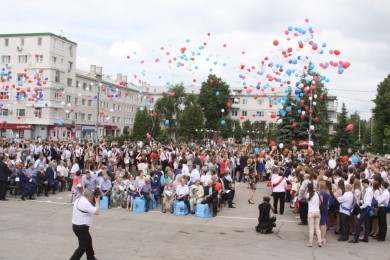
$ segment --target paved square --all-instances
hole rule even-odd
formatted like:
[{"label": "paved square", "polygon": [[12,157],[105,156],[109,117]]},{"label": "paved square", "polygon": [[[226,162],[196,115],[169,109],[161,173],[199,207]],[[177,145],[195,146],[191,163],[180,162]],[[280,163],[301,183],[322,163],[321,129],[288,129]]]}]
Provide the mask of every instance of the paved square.
[{"label": "paved square", "polygon": [[[328,243],[322,248],[315,247],[309,248],[305,247],[308,237],[308,226],[297,226],[298,220],[286,203],[286,211],[283,216],[277,215],[277,226],[274,230],[274,234],[265,235],[256,233],[254,228],[257,223],[258,211],[257,206],[261,201],[262,197],[270,194],[269,188],[265,187],[265,183],[258,184],[258,189],[255,195],[255,205],[250,205],[246,202],[250,193],[245,184],[239,183],[236,188],[235,209],[223,208],[216,218],[203,219],[192,216],[178,217],[174,216],[169,213],[161,214],[161,206],[147,213],[135,213],[120,209],[102,210],[100,215],[95,217],[91,231],[96,258],[106,260],[121,259],[282,259],[390,259],[389,236],[386,242],[380,243],[371,239],[369,243],[349,244],[345,242],[337,242],[332,229],[328,235]],[[9,202],[0,202],[0,220],[2,224],[0,228],[0,240],[1,250],[0,259],[69,259],[78,245],[77,240],[71,229],[71,218],[70,193],[64,192],[48,197],[40,197],[35,201],[23,201],[9,197]]]}]

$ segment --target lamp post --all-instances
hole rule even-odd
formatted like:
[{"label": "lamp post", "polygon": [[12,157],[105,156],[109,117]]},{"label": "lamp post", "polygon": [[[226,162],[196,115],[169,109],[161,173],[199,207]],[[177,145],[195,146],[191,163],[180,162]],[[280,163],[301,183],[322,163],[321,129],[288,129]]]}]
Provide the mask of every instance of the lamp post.
[{"label": "lamp post", "polygon": [[94,141],[98,142],[99,139],[98,134],[99,116],[100,95],[100,89],[102,85],[102,67],[100,66],[96,66],[96,68],[95,75],[99,82],[97,85],[97,102],[96,109],[97,109],[96,113],[96,117],[95,128],[96,126],[95,138],[96,140]]}]

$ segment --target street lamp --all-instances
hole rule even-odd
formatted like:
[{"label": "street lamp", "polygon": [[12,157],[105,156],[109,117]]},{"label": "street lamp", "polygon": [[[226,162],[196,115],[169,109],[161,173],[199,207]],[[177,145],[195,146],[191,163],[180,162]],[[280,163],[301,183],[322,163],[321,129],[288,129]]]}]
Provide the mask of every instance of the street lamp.
[{"label": "street lamp", "polygon": [[96,66],[95,75],[99,82],[97,85],[97,101],[96,110],[97,108],[96,115],[96,126],[95,124],[96,129],[95,136],[96,142],[97,142],[99,138],[98,139],[98,134],[99,116],[99,112],[100,94],[100,89],[102,85],[102,67],[100,66]]}]

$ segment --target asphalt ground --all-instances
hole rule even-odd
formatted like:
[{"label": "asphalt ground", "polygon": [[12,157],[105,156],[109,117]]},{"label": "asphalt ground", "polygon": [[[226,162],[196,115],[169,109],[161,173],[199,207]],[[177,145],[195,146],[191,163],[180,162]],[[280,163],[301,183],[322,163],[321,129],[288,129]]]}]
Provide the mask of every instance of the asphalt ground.
[{"label": "asphalt ground", "polygon": [[[338,242],[332,228],[328,233],[328,243],[320,248],[315,245],[311,248],[305,246],[308,240],[308,227],[298,225],[298,214],[294,214],[287,203],[284,215],[277,215],[277,226],[272,234],[257,234],[254,228],[257,224],[258,210],[257,206],[265,195],[270,195],[270,191],[264,183],[259,183],[255,196],[255,205],[248,204],[249,191],[246,184],[240,183],[236,185],[235,209],[224,207],[217,217],[205,219],[191,215],[180,217],[167,213],[161,213],[161,206],[146,213],[137,213],[115,208],[101,211],[100,215],[94,217],[94,223],[90,230],[97,259],[240,259],[390,259],[390,237],[383,243],[372,239],[367,243],[350,244],[346,242]],[[63,192],[49,197],[39,197],[34,201],[22,201],[18,198],[8,197],[9,201],[0,201],[0,259],[69,259],[79,244],[72,230],[71,220],[72,208],[70,204],[70,192]],[[390,225],[390,219],[388,214],[388,225]],[[85,254],[82,259],[86,259]]]}]

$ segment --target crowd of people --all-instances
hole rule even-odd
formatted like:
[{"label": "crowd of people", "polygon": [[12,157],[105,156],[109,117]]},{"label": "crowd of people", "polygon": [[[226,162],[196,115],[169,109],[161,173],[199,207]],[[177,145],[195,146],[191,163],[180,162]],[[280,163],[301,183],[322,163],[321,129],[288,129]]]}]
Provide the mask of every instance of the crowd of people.
[{"label": "crowd of people", "polygon": [[[48,196],[57,192],[71,191],[75,200],[84,189],[107,196],[109,208],[117,207],[132,211],[136,197],[143,197],[146,201],[146,212],[153,203],[160,204],[162,212],[173,212],[173,200],[183,201],[192,215],[197,204],[208,204],[214,217],[222,209],[222,205],[226,203],[229,208],[234,208],[235,182],[246,182],[249,190],[248,203],[253,204],[257,182],[267,182],[272,194],[272,201],[266,196],[260,209],[259,226],[271,227],[275,221],[269,215],[269,211],[283,216],[287,202],[295,212],[300,214],[301,225],[309,225],[309,239],[307,246],[313,246],[313,235],[316,231],[318,247],[327,243],[327,231],[333,227],[335,234],[340,234],[339,241],[347,241],[351,243],[368,242],[369,237],[382,241],[386,239],[387,227],[386,218],[389,202],[389,161],[357,154],[359,161],[347,160],[340,156],[340,150],[310,153],[307,149],[296,152],[280,153],[276,147],[250,150],[245,146],[224,143],[200,145],[194,143],[177,145],[163,145],[151,142],[148,146],[141,142],[118,144],[105,142],[84,144],[65,141],[53,142],[23,140],[19,142],[3,142],[0,146],[0,200],[6,200],[7,189],[14,196],[21,196],[22,200],[33,199],[37,196]],[[334,161],[336,165],[330,165],[330,160]],[[351,234],[353,239],[349,240]]]}]

